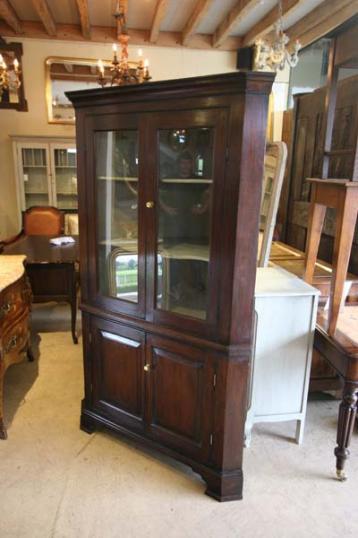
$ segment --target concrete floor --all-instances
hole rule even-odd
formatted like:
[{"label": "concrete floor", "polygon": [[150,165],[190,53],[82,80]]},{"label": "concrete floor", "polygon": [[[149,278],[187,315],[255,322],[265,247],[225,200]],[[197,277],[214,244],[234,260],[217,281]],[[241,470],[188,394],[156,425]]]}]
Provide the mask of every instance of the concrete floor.
[{"label": "concrete floor", "polygon": [[79,412],[83,389],[81,340],[78,346],[73,345],[68,330],[67,308],[39,306],[35,308],[33,316],[35,362],[12,366],[7,372],[5,386],[5,410],[8,426],[8,441],[0,441],[0,538],[40,538],[45,537],[68,538],[215,537],[291,537],[342,537],[357,536],[358,453],[357,432],[354,433],[348,470],[349,478],[344,484],[334,480],[334,449],[338,402],[327,399],[309,401],[304,445],[300,448],[290,440],[294,433],[294,423],[256,425],[253,430],[252,445],[244,454],[244,497],[243,501],[221,504],[204,495],[204,485],[200,477],[182,465],[105,433],[97,433],[90,436],[79,429]]}]

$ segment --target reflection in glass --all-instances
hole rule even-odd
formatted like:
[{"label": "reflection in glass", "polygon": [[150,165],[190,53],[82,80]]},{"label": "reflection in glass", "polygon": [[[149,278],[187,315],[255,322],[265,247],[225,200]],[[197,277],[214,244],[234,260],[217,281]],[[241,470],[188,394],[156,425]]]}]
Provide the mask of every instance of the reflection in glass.
[{"label": "reflection in glass", "polygon": [[156,272],[157,288],[157,308],[200,319],[206,319],[208,308],[208,276],[213,178],[213,129],[207,128],[160,130],[158,138],[159,146],[159,187],[157,211],[158,223],[157,266]]},{"label": "reflection in glass", "polygon": [[97,202],[97,225],[99,289],[102,294],[133,302],[138,302],[138,135],[137,131],[114,131],[96,132],[95,140]]}]

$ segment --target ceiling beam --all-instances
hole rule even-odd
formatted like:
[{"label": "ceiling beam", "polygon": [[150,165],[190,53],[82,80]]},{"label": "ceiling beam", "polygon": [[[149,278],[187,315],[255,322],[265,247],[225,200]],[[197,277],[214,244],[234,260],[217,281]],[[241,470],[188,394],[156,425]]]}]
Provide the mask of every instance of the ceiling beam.
[{"label": "ceiling beam", "polygon": [[3,19],[10,28],[17,34],[22,33],[22,26],[20,21],[14,9],[8,0],[0,0],[0,19]]},{"label": "ceiling beam", "polygon": [[293,29],[292,34],[288,31],[287,33],[292,41],[298,39],[303,47],[307,46],[318,39],[323,37],[334,30],[338,27],[357,14],[358,10],[358,0],[351,0],[344,3],[342,2],[340,7],[334,12],[316,25],[311,27],[302,33],[298,35],[294,32],[294,27],[291,27],[289,30]]},{"label": "ceiling beam", "polygon": [[[341,24],[357,12],[357,0],[325,0],[323,3],[319,5],[296,23],[287,29],[286,32],[290,38],[291,42],[310,32],[312,36],[311,42],[321,37]],[[330,21],[328,25],[331,29],[326,31],[328,21]],[[302,43],[301,44],[305,47],[308,43]],[[316,27],[316,31],[311,32]]]},{"label": "ceiling beam", "polygon": [[[80,25],[76,24],[68,24],[56,23],[57,35],[50,38],[65,41],[73,41],[84,42],[88,41],[83,36]],[[93,26],[91,28],[91,43],[103,43],[112,44],[116,39],[116,27]],[[22,21],[23,32],[21,36],[25,38],[44,39],[50,39],[41,22],[29,21]],[[181,32],[165,32],[161,31],[155,46],[180,47],[182,38]],[[210,35],[206,34],[194,34],[190,42],[190,49],[212,50],[212,40]],[[131,44],[141,46],[148,45],[148,30],[128,29]],[[218,50],[237,50],[241,45],[241,39],[237,37],[231,37],[222,43]],[[18,34],[0,19],[0,35],[7,37],[12,37]],[[108,57],[110,58],[112,53],[108,47]]]},{"label": "ceiling beam", "polygon": [[149,41],[152,43],[156,43],[159,37],[160,27],[161,23],[165,16],[169,5],[169,0],[158,0],[155,11],[150,32]]},{"label": "ceiling beam", "polygon": [[[265,16],[247,32],[243,39],[243,46],[247,46],[251,45],[260,38],[266,34],[273,30],[275,24],[278,18],[278,9],[276,5],[269,13]],[[303,4],[307,3],[307,0],[287,0],[283,4],[283,17],[289,15],[293,12],[299,7]]]},{"label": "ceiling beam", "polygon": [[77,8],[79,13],[82,32],[83,36],[87,39],[91,39],[91,29],[89,15],[88,4],[88,0],[76,0]]},{"label": "ceiling beam", "polygon": [[48,5],[46,0],[32,0],[33,5],[37,12],[48,35],[51,36],[56,36],[57,31],[56,30],[56,25],[51,13]]},{"label": "ceiling beam", "polygon": [[183,36],[182,41],[182,45],[187,45],[189,41],[193,34],[195,34],[198,27],[201,22],[204,18],[207,12],[213,3],[213,0],[198,0],[193,11],[193,12],[184,28],[182,35]]},{"label": "ceiling beam", "polygon": [[222,43],[230,34],[235,26],[243,19],[247,16],[249,12],[262,3],[262,0],[239,0],[234,6],[229,13],[225,18],[220,24],[214,34],[213,39],[213,47],[219,47]]}]

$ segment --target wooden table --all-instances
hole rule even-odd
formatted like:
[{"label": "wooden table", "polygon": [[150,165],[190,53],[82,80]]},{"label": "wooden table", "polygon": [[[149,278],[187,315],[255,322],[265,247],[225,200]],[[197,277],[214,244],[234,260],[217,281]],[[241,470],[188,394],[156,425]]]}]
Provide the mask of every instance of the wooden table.
[{"label": "wooden table", "polygon": [[39,303],[54,301],[69,303],[71,308],[71,328],[73,343],[78,344],[76,332],[77,294],[77,287],[78,281],[76,267],[79,258],[78,245],[78,238],[74,236],[75,242],[60,247],[52,245],[48,236],[22,236],[20,239],[4,248],[4,254],[22,254],[26,256],[26,272],[30,280],[33,296],[33,301]]}]

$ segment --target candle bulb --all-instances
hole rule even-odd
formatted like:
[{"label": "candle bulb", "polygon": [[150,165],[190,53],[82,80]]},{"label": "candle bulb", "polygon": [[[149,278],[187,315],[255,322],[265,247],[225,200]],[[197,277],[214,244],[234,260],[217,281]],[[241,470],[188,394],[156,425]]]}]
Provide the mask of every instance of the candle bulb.
[{"label": "candle bulb", "polygon": [[100,72],[101,75],[104,76],[104,66],[102,60],[99,60],[98,63],[98,68]]},{"label": "candle bulb", "polygon": [[138,55],[141,59],[143,55],[143,51],[140,47],[138,50]]},{"label": "candle bulb", "polygon": [[18,60],[15,58],[14,63],[13,61],[14,65],[15,72],[18,72],[19,64]]},{"label": "candle bulb", "polygon": [[5,68],[7,67],[3,57],[0,53],[0,65],[3,69],[7,69]]},{"label": "candle bulb", "polygon": [[116,55],[117,51],[117,46],[118,45],[114,44],[112,46],[113,53],[115,53]]},{"label": "candle bulb", "polygon": [[144,66],[147,70],[149,67],[149,61],[150,60],[146,59],[144,61]]}]

